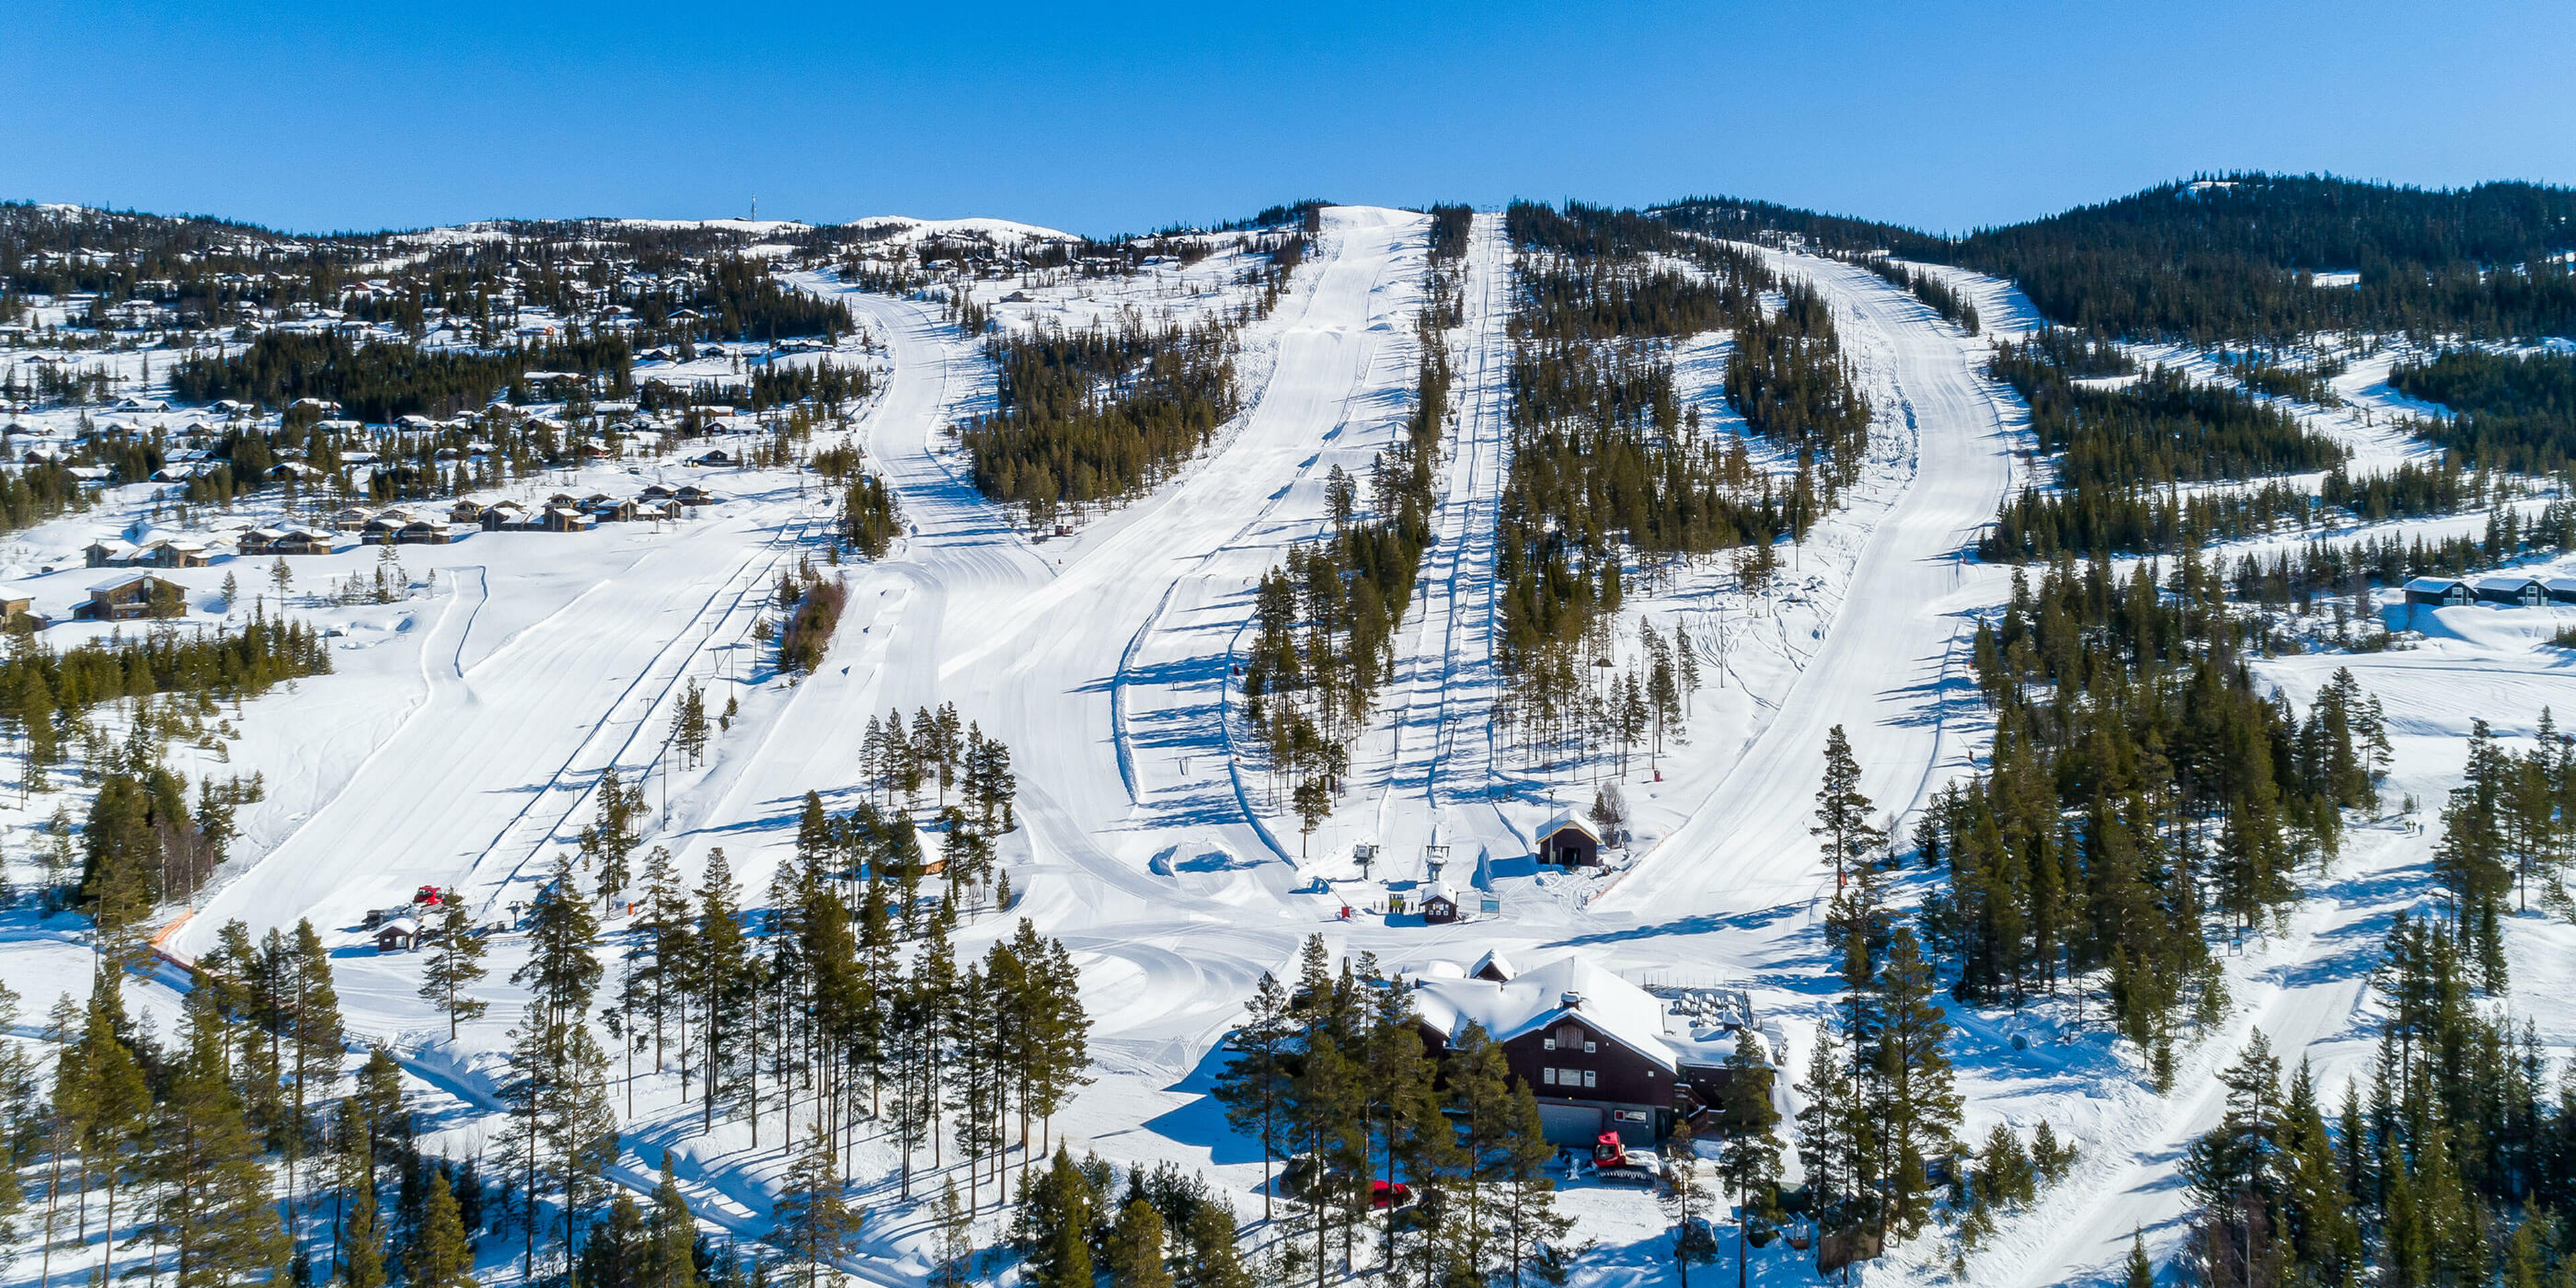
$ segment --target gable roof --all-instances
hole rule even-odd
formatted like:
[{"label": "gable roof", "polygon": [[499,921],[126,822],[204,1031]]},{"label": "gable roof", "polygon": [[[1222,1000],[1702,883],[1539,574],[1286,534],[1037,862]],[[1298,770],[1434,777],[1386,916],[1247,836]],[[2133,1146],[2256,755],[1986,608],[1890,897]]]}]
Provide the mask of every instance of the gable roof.
[{"label": "gable roof", "polygon": [[1597,833],[1584,821],[1569,813],[1554,816],[1539,828],[1533,835],[1539,838],[1546,838],[1568,829],[1577,831],[1597,844],[1601,841]]},{"label": "gable roof", "polygon": [[1577,954],[1571,953],[1501,982],[1480,979],[1428,978],[1415,983],[1416,1004],[1425,1024],[1455,1043],[1471,1023],[1483,1028],[1494,1043],[1507,1042],[1571,1016],[1668,1070],[1678,1067],[1675,1049],[1665,1040],[1664,1001]]}]

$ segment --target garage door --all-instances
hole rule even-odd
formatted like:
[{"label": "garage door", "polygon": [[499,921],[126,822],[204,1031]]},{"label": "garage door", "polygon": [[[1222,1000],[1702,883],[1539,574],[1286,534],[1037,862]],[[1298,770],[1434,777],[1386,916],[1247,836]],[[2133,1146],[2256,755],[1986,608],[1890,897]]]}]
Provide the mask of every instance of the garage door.
[{"label": "garage door", "polygon": [[1538,1105],[1544,1137],[1551,1144],[1589,1149],[1604,1129],[1602,1111],[1594,1107],[1543,1103]]}]

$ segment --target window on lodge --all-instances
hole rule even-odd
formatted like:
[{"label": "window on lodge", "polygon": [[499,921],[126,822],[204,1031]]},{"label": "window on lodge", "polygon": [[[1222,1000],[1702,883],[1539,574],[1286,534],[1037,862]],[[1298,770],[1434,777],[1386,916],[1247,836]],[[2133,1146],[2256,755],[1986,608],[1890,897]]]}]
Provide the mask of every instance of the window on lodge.
[{"label": "window on lodge", "polygon": [[1597,1072],[1588,1070],[1562,1069],[1550,1067],[1542,1070],[1542,1083],[1547,1085],[1571,1088],[1594,1088],[1597,1084]]}]

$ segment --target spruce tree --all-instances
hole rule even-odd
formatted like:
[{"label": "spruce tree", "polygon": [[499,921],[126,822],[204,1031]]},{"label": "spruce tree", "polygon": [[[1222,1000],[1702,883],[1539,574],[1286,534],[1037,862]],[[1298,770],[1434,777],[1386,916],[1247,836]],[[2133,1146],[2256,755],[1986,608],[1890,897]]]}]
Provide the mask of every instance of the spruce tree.
[{"label": "spruce tree", "polygon": [[[1516,1079],[1506,1107],[1502,1148],[1495,1167],[1498,1258],[1509,1282],[1519,1286],[1529,1277],[1551,1285],[1565,1283],[1566,1268],[1555,1252],[1576,1223],[1556,1208],[1555,1183],[1545,1171],[1557,1149],[1547,1140],[1533,1089]],[[1690,1166],[1689,1155],[1683,1154],[1683,1166]]]},{"label": "spruce tree", "polygon": [[347,1288],[384,1288],[386,1281],[383,1234],[375,1191],[373,1185],[359,1185],[356,1191],[342,1235],[345,1263],[341,1278]]},{"label": "spruce tree", "polygon": [[455,1195],[444,1175],[432,1174],[419,1236],[414,1240],[407,1263],[404,1288],[478,1288],[472,1275],[473,1251],[464,1229]]},{"label": "spruce tree", "polygon": [[933,1216],[936,1239],[930,1281],[932,1288],[963,1288],[970,1280],[974,1254],[973,1215],[959,1196],[953,1180],[945,1180]]},{"label": "spruce tree", "polygon": [[2142,1231],[2133,1230],[2133,1241],[2125,1259],[2124,1274],[2125,1288],[2155,1288],[2155,1269],[2143,1244]]},{"label": "spruce tree", "polygon": [[835,1153],[820,1123],[810,1125],[806,1144],[788,1174],[775,1211],[776,1234],[772,1237],[798,1271],[795,1282],[806,1288],[818,1288],[827,1273],[837,1279],[836,1263],[853,1254],[856,1237],[867,1213],[850,1205],[840,1178]]},{"label": "spruce tree", "polygon": [[1110,1235],[1106,1259],[1110,1288],[1173,1288],[1174,1280],[1165,1259],[1165,1227],[1162,1218],[1151,1203],[1135,1198],[1122,1207]]},{"label": "spruce tree", "polygon": [[649,1225],[650,1243],[638,1288],[701,1288],[702,1281],[695,1259],[696,1224],[674,1174],[672,1155],[664,1150]]},{"label": "spruce tree", "polygon": [[1173,1288],[1254,1288],[1255,1280],[1236,1243],[1236,1226],[1234,1210],[1220,1202],[1209,1201],[1196,1204],[1188,1218],[1185,1233],[1185,1251],[1178,1263]]}]

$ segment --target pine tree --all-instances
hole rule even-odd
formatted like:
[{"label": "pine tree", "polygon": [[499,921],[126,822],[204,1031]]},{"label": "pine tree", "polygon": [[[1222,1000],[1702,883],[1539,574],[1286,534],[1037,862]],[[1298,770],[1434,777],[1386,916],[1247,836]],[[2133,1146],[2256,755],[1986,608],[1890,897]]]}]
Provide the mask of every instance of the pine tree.
[{"label": "pine tree", "polygon": [[1292,1033],[1288,1026],[1288,997],[1274,976],[1265,972],[1256,986],[1243,1024],[1238,1027],[1231,1045],[1236,1054],[1224,1065],[1214,1091],[1234,1131],[1250,1135],[1261,1150],[1264,1170],[1263,1220],[1273,1220],[1272,1162],[1280,1156],[1288,1136],[1284,1112],[1290,1084],[1282,1054]]},{"label": "pine tree", "polygon": [[1932,1002],[1938,985],[1910,926],[1896,930],[1880,980],[1882,1028],[1876,1047],[1871,1094],[1882,1120],[1877,1135],[1889,1158],[1890,1212],[1897,1228],[1910,1236],[1923,1218],[1917,1199],[1925,1190],[1928,1160],[1949,1154],[1963,1107],[1944,1045],[1949,1031],[1944,1009]]},{"label": "pine tree", "polygon": [[756,988],[755,972],[744,931],[740,889],[733,879],[723,849],[711,849],[698,895],[700,910],[692,947],[689,975],[698,1006],[701,1053],[702,1129],[711,1131],[719,1103],[729,1103],[739,1090],[749,1067],[751,1027],[745,1014]]},{"label": "pine tree", "polygon": [[298,920],[288,1001],[291,1017],[285,1073],[292,1082],[291,1127],[286,1136],[291,1201],[296,1165],[302,1155],[312,1112],[334,1094],[345,1060],[347,1039],[332,978],[328,954],[308,918]]},{"label": "pine tree", "polygon": [[[104,1185],[104,1227],[115,1230],[118,1201],[131,1181],[142,1179],[139,1155],[150,1137],[152,1106],[144,1072],[133,1051],[119,1034],[124,1020],[116,971],[103,967],[94,985],[88,1015],[77,1047],[80,1090],[71,1108],[79,1115],[76,1133],[80,1142],[84,1176],[82,1203],[86,1208],[86,1176],[96,1174]],[[113,1240],[101,1270],[102,1282],[114,1283]]]},{"label": "pine tree", "polygon": [[217,1288],[277,1274],[286,1262],[290,1244],[270,1198],[260,1143],[251,1129],[231,1077],[229,1034],[208,990],[191,993],[186,1047],[154,1128],[149,1171],[160,1187],[150,1224],[155,1242],[169,1247],[175,1255],[174,1288]]},{"label": "pine tree", "polygon": [[484,979],[487,970],[481,963],[486,947],[472,925],[470,913],[462,899],[449,899],[443,905],[431,952],[425,960],[419,996],[450,1018],[451,1042],[457,1037],[460,1022],[480,1018],[488,1009],[488,1002],[461,991]]},{"label": "pine tree", "polygon": [[1850,1065],[1849,1050],[1830,1026],[1820,1026],[1806,1075],[1798,1087],[1806,1103],[1798,1112],[1798,1149],[1813,1212],[1820,1223],[1843,1221],[1875,1177],[1865,1165],[1872,1155],[1869,1113]]},{"label": "pine tree", "polygon": [[1775,1071],[1754,1052],[1754,1035],[1739,1031],[1726,1063],[1727,1079],[1721,1113],[1732,1128],[1721,1143],[1718,1161],[1719,1174],[1740,1204],[1738,1260],[1744,1261],[1750,1228],[1758,1212],[1768,1212],[1773,1206],[1772,1194],[1780,1178],[1782,1146],[1778,1136],[1779,1113],[1770,1095]]},{"label": "pine tree", "polygon": [[775,1211],[777,1231],[773,1238],[799,1271],[796,1282],[807,1288],[818,1288],[827,1272],[837,1277],[836,1264],[853,1253],[856,1238],[866,1213],[849,1205],[832,1146],[820,1123],[811,1124],[805,1146],[787,1177]]},{"label": "pine tree", "polygon": [[1862,864],[1887,838],[1870,821],[1874,803],[1859,790],[1861,771],[1841,725],[1831,728],[1825,749],[1825,779],[1817,795],[1817,823],[1810,832],[1821,838],[1825,864],[1835,871],[1838,891],[1843,888],[1851,871]]},{"label": "pine tree", "polygon": [[657,845],[645,865],[640,913],[634,924],[634,941],[628,950],[619,1003],[626,1014],[647,1016],[651,1022],[655,1069],[662,1068],[670,1025],[676,1021],[685,1024],[688,966],[694,939],[689,902],[670,851]]}]

